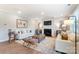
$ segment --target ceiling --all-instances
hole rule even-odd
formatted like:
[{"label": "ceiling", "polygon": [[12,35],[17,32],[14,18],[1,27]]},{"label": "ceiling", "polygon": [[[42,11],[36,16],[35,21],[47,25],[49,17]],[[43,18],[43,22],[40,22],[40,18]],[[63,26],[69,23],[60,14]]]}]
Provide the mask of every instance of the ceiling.
[{"label": "ceiling", "polygon": [[[67,16],[71,14],[72,14],[72,13],[78,5],[74,4],[75,5],[71,4],[73,5],[65,4],[1,4],[0,7],[0,11],[3,12],[13,14],[23,16],[27,16],[25,17],[29,16],[27,17],[33,17],[46,16],[56,16],[54,17],[63,16]],[[20,11],[19,13],[17,12]]]}]

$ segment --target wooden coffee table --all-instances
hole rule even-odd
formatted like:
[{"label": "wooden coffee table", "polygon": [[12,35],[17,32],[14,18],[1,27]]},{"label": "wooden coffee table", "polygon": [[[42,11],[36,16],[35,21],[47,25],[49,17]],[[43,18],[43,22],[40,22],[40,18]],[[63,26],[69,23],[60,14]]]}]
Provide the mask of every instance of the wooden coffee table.
[{"label": "wooden coffee table", "polygon": [[[30,39],[26,40],[28,39],[23,39],[24,43],[23,44],[24,46],[29,47],[32,45],[38,46],[37,45],[37,44]],[[27,44],[27,45],[26,46],[26,44]]]}]

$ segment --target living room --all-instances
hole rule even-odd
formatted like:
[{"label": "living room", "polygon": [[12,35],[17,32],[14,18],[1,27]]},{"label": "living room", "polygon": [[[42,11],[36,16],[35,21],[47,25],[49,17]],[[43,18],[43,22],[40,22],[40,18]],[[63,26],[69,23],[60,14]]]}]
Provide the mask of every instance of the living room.
[{"label": "living room", "polygon": [[[47,4],[49,5],[45,4],[46,5],[40,4],[42,5],[38,4],[9,4],[11,5],[7,4],[1,4],[0,7],[0,20],[1,18],[0,23],[0,53],[5,54],[9,53],[10,54],[12,53],[19,54],[17,53],[21,54],[25,54],[23,53],[30,54],[56,54],[67,53],[72,54],[79,53],[78,49],[79,49],[78,47],[79,43],[76,41],[79,41],[78,35],[79,33],[79,29],[78,31],[79,25],[79,5],[77,4]],[[64,39],[61,39],[61,37],[60,32],[63,36],[64,34]],[[71,34],[72,33],[74,34]]]}]

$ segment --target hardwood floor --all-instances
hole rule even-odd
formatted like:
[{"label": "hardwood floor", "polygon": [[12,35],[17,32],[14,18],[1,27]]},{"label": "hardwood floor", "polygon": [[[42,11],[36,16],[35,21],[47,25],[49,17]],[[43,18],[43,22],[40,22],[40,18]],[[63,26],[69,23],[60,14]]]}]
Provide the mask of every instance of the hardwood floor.
[{"label": "hardwood floor", "polygon": [[[31,49],[31,48],[24,47],[22,44],[19,43],[13,42],[12,43],[9,43],[9,42],[0,42],[0,54],[61,54],[62,53],[56,52],[54,49],[52,49],[53,46],[52,45],[50,45],[51,43],[53,43],[54,41],[48,41],[47,40],[42,42],[44,44],[49,42],[50,44],[47,45],[48,47],[46,48],[46,44],[45,47],[44,46],[41,46],[41,44],[39,44],[41,47],[44,47],[44,48],[42,48],[43,49],[41,52],[39,50]],[[45,50],[47,53],[45,53]],[[49,40],[51,40],[50,38]],[[41,49],[40,47],[39,49]],[[50,45],[50,46],[49,45]],[[52,46],[52,47],[51,47]],[[51,48],[51,49],[50,48]]]},{"label": "hardwood floor", "polygon": [[30,48],[27,48],[17,43],[13,43],[15,42],[9,44],[8,42],[3,42],[1,43],[0,44],[0,54],[43,54],[41,52],[34,50]]}]

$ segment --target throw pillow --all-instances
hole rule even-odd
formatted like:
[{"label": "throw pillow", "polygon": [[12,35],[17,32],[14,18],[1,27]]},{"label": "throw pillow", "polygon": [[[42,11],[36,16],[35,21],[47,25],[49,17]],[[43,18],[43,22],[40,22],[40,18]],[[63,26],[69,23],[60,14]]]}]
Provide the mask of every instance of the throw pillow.
[{"label": "throw pillow", "polygon": [[68,40],[68,34],[66,32],[62,32],[61,35],[62,40]]}]

